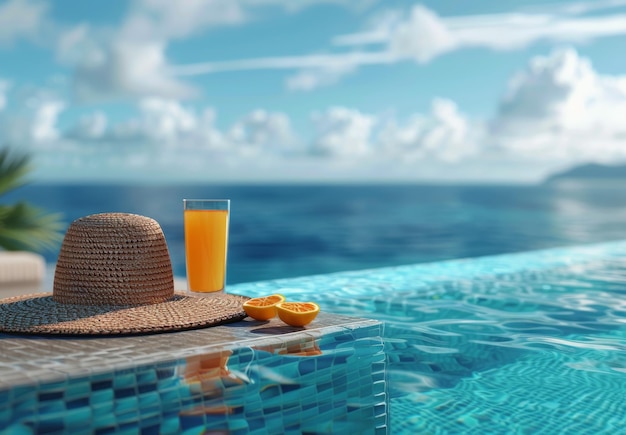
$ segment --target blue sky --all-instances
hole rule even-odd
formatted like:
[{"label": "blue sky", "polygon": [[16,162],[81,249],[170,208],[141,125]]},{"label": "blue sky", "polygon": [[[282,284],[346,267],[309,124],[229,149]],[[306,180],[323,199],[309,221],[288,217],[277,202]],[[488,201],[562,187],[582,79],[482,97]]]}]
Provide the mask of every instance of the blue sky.
[{"label": "blue sky", "polygon": [[0,0],[0,142],[33,154],[38,180],[174,182],[183,181],[272,182],[345,181],[535,182],[551,172],[584,162],[618,163],[626,161],[626,0],[603,0],[574,2],[498,1],[266,0],[186,0],[88,1]]}]

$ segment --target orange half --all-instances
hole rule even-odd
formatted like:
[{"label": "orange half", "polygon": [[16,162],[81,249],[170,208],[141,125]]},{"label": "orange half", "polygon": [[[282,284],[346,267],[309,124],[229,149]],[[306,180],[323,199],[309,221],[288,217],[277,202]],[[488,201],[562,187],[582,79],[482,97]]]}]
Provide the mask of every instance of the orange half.
[{"label": "orange half", "polygon": [[312,322],[320,311],[320,307],[316,304],[312,302],[281,302],[276,305],[276,309],[279,317],[283,322],[291,326],[304,326]]},{"label": "orange half", "polygon": [[284,295],[274,294],[269,296],[253,298],[248,300],[243,303],[243,308],[248,316],[256,320],[268,320],[276,316],[276,305],[285,301]]}]

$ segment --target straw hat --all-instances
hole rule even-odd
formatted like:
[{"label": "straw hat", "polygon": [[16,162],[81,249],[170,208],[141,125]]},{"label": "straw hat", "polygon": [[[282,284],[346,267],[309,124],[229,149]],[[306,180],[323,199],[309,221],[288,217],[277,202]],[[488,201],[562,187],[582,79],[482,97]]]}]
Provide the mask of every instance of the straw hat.
[{"label": "straw hat", "polygon": [[156,333],[206,327],[243,319],[246,315],[241,305],[248,297],[222,293],[213,294],[209,298],[174,292],[174,281],[169,253],[163,232],[157,221],[144,216],[122,213],[101,213],[77,219],[69,227],[63,241],[55,271],[53,292],[20,296],[0,300],[0,332],[61,335],[111,335]]}]

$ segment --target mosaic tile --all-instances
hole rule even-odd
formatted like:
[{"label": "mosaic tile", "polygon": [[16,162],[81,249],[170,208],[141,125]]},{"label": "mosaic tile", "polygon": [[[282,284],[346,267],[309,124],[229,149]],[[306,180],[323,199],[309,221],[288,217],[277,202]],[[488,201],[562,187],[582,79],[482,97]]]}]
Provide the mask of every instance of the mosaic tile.
[{"label": "mosaic tile", "polygon": [[[380,322],[321,313],[311,328],[288,328],[277,320],[267,323],[250,321],[238,326],[226,325],[209,329],[176,333],[151,336],[84,339],[24,337],[1,334],[0,377],[0,431],[60,433],[147,433],[170,434],[226,431],[231,434],[272,433],[334,433],[345,430],[351,433],[373,433],[387,421],[386,390],[379,385],[385,361]],[[365,402],[359,395],[365,391],[373,396]],[[386,406],[376,408],[381,400]]]}]

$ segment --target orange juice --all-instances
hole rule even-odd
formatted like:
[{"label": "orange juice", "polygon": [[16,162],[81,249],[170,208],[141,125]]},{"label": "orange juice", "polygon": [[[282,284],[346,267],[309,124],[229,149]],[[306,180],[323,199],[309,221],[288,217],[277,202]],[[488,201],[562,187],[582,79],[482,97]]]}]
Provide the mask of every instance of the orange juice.
[{"label": "orange juice", "polygon": [[189,290],[196,292],[211,292],[224,290],[225,282],[228,235],[228,210],[184,210],[184,221],[186,256],[188,286]]}]

